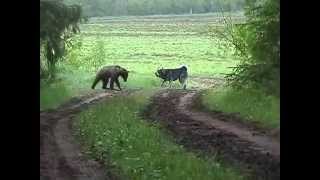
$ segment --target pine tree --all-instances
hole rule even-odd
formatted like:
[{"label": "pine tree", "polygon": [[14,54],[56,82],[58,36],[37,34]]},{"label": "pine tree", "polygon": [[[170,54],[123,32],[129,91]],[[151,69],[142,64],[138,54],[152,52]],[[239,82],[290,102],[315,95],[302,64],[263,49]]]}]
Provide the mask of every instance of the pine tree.
[{"label": "pine tree", "polygon": [[53,77],[55,64],[63,55],[65,51],[65,43],[68,38],[73,34],[79,32],[78,24],[81,19],[81,7],[78,5],[74,5],[68,6],[63,4],[62,0],[40,0],[40,47],[42,51],[40,51],[40,59],[41,63],[40,70],[40,78]]}]

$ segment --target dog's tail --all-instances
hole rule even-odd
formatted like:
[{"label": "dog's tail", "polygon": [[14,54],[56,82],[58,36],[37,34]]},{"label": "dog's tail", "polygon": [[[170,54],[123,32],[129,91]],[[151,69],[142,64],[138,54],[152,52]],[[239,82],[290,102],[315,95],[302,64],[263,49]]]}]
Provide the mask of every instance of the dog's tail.
[{"label": "dog's tail", "polygon": [[187,69],[188,69],[186,65],[181,65],[180,68],[185,71],[187,71]]}]

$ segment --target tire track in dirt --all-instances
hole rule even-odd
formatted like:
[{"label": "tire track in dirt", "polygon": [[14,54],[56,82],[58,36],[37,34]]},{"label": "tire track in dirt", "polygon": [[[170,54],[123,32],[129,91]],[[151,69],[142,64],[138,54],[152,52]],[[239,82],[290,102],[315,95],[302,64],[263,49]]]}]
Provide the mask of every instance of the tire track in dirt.
[{"label": "tire track in dirt", "polygon": [[40,112],[40,180],[84,180],[84,179],[97,180],[120,179],[118,177],[110,172],[101,164],[82,155],[80,144],[76,142],[72,133],[72,118],[80,112],[90,106],[113,96],[119,96],[117,95],[125,96],[135,91],[108,91],[106,92],[94,93],[80,97],[74,98],[68,102],[54,110],[49,110]]},{"label": "tire track in dirt", "polygon": [[243,173],[248,175],[250,179],[276,180],[280,179],[280,142],[266,135],[260,134],[251,129],[246,128],[243,126],[239,126],[231,121],[223,121],[217,118],[214,118],[207,113],[191,110],[192,104],[197,91],[166,90],[157,94],[153,99],[151,103],[145,110],[144,115],[149,119],[160,121],[173,135],[176,139],[178,143],[183,145],[188,149],[194,150],[213,155],[217,153],[225,162],[233,164],[241,169]]},{"label": "tire track in dirt", "polygon": [[196,94],[195,92],[192,92],[187,94],[180,97],[180,101],[177,108],[179,112],[187,115],[193,117],[191,118],[202,122],[208,126],[212,126],[218,128],[222,130],[231,132],[236,135],[240,138],[255,144],[258,146],[267,153],[268,153],[274,156],[280,156],[280,143],[276,141],[275,142],[273,138],[263,135],[259,135],[259,133],[247,129],[242,127],[239,127],[238,125],[231,122],[227,122],[212,118],[207,114],[203,112],[195,111],[190,111],[189,107],[192,106],[193,99]]}]

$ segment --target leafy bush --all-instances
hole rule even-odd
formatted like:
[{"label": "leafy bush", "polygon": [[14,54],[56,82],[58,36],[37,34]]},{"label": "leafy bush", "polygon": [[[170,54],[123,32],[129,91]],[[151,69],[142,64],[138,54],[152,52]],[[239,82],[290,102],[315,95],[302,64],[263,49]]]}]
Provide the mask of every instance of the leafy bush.
[{"label": "leafy bush", "polygon": [[40,74],[40,78],[50,78],[54,77],[54,71],[56,62],[64,55],[66,42],[74,32],[75,33],[79,31],[78,24],[81,18],[81,7],[78,5],[67,6],[59,1],[40,1],[40,55],[41,59]]},{"label": "leafy bush", "polygon": [[218,33],[230,42],[229,43],[235,47],[236,53],[241,59],[241,63],[234,68],[233,72],[227,75],[226,77],[230,85],[237,87],[251,86],[258,87],[263,87],[266,92],[279,96],[280,94],[280,18],[280,5],[278,0],[268,0],[264,1],[258,0],[246,0],[247,5],[245,13],[247,18],[247,22],[243,24],[233,24],[230,19],[225,18],[226,31]]}]

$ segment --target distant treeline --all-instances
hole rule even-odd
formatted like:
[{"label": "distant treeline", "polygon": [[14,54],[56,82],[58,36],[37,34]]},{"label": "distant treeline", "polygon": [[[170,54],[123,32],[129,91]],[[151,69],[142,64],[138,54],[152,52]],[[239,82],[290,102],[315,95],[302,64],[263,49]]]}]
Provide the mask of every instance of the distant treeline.
[{"label": "distant treeline", "polygon": [[242,10],[246,0],[63,0],[67,4],[80,4],[83,8],[83,14],[88,17],[107,16],[130,15],[142,15],[165,14],[178,14],[199,13],[218,12],[222,10],[225,11],[237,11]]}]

